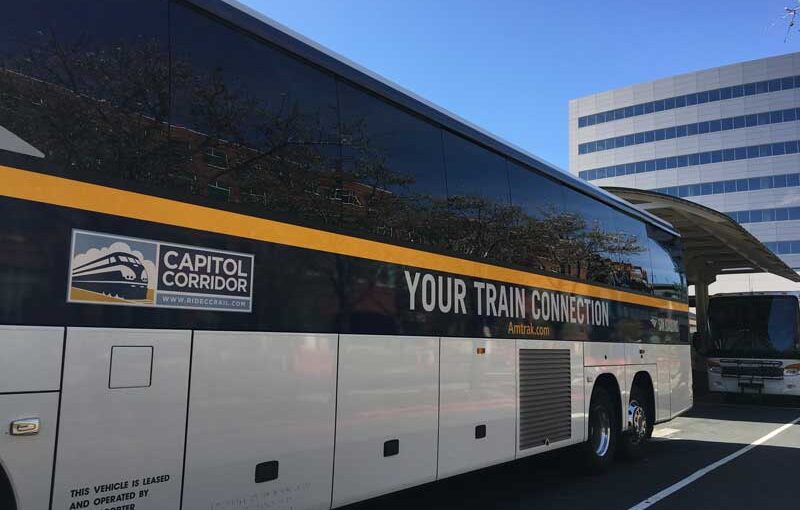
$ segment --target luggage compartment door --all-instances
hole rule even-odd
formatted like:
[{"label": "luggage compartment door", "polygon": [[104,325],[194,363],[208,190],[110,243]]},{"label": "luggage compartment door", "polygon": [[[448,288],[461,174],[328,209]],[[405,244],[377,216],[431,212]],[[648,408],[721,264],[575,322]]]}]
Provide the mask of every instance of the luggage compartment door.
[{"label": "luggage compartment door", "polygon": [[145,510],[177,509],[180,504],[181,480],[183,462],[191,331],[75,328],[68,328],[67,333],[52,510],[67,510],[71,508],[111,508]]},{"label": "luggage compartment door", "polygon": [[183,509],[232,509],[308,510],[330,508],[333,460],[337,347],[337,335],[331,334],[225,332],[195,332],[190,397],[184,497]]},{"label": "luggage compartment door", "polygon": [[516,436],[516,352],[514,340],[504,340],[441,338],[439,445],[438,478],[442,478],[471,470],[514,459]]},{"label": "luggage compartment door", "polygon": [[427,482],[436,480],[439,355],[439,338],[423,337],[341,335],[339,364],[333,502],[334,507]]}]

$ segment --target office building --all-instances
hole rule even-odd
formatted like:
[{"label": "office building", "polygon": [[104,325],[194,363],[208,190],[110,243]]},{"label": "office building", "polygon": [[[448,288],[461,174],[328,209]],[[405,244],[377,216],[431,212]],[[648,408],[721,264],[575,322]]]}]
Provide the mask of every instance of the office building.
[{"label": "office building", "polygon": [[[800,271],[800,52],[664,78],[571,100],[569,107],[569,165],[572,173],[599,186],[617,186],[653,190],[694,201],[728,214],[775,252],[791,267]],[[763,276],[737,276],[726,290],[756,290],[786,284]]]}]

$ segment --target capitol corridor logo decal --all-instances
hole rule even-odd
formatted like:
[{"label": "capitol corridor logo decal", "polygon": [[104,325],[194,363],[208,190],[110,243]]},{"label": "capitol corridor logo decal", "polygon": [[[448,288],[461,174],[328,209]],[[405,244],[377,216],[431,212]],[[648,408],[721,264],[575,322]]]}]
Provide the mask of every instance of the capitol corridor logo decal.
[{"label": "capitol corridor logo decal", "polygon": [[252,312],[253,255],[87,231],[73,229],[67,302],[80,303],[226,311]]}]

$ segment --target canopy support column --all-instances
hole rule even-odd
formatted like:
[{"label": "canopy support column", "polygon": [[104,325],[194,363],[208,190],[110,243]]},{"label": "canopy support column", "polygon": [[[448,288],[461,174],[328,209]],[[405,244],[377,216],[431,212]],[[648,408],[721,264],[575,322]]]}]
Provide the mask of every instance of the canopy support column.
[{"label": "canopy support column", "polygon": [[709,297],[708,292],[709,284],[714,281],[714,278],[709,279],[703,278],[695,282],[695,303],[696,323],[697,331],[703,343],[707,345],[708,335],[708,309]]}]

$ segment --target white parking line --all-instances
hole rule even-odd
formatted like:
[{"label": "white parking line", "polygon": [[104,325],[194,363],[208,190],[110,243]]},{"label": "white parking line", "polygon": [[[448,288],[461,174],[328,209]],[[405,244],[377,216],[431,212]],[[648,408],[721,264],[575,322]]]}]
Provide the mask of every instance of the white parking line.
[{"label": "white parking line", "polygon": [[692,483],[721,466],[730,462],[735,459],[769,440],[800,422],[800,416],[791,422],[785,424],[737,451],[699,470],[687,477],[630,508],[630,510],[643,510],[651,506]]}]

